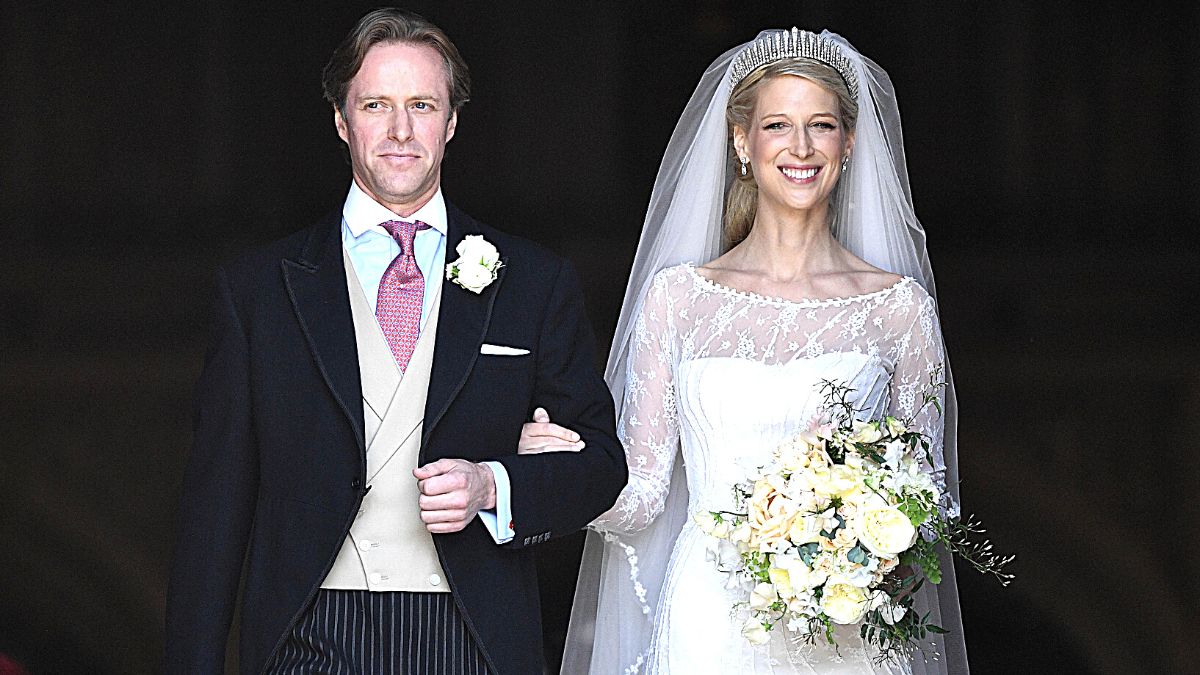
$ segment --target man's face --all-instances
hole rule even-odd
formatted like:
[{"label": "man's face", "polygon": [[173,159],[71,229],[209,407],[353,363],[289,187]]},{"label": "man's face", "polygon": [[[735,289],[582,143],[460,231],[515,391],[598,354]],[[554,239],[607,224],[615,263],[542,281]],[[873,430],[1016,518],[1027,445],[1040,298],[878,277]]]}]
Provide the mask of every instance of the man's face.
[{"label": "man's face", "polygon": [[379,43],[369,49],[359,71],[350,83],[345,104],[345,114],[335,109],[335,125],[339,135],[349,148],[354,179],[364,192],[400,216],[408,216],[426,203],[437,190],[440,183],[440,167],[446,144],[453,136],[457,120],[449,106],[449,84],[441,56],[432,46],[404,43]]}]

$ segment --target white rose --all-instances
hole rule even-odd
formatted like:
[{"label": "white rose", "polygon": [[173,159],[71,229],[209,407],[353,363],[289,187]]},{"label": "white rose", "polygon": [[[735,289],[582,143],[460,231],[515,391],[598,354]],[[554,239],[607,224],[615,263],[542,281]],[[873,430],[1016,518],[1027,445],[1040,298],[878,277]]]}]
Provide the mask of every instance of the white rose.
[{"label": "white rose", "polygon": [[904,606],[892,604],[882,608],[880,613],[884,621],[890,625],[893,625],[902,619],[908,610]]},{"label": "white rose", "polygon": [[878,557],[887,558],[895,557],[909,548],[915,541],[917,531],[907,516],[894,507],[887,507],[867,509],[860,513],[853,523],[854,529],[860,543]]},{"label": "white rose", "polygon": [[885,420],[886,427],[890,436],[899,436],[907,432],[907,428],[905,427],[904,423],[892,416],[888,416]]},{"label": "white rose", "polygon": [[787,569],[777,567],[773,567],[768,570],[768,575],[773,586],[781,599],[787,600],[795,596],[795,592],[791,585],[790,575]]},{"label": "white rose", "polygon": [[847,584],[861,588],[866,588],[875,582],[876,575],[877,563],[867,566],[860,566],[851,564],[851,569],[843,575]]},{"label": "white rose", "polygon": [[752,531],[749,522],[742,522],[731,530],[727,538],[731,541],[737,543],[747,543],[751,540]]},{"label": "white rose", "polygon": [[[873,490],[867,489],[862,489],[854,492],[844,497],[845,503],[852,506],[854,515],[856,515],[870,509],[877,508],[885,508],[889,506],[889,502]],[[849,515],[844,517],[849,519]]]},{"label": "white rose", "polygon": [[479,293],[489,284],[494,280],[494,275],[492,271],[480,264],[473,262],[467,262],[458,264],[457,282],[463,287],[475,293]]},{"label": "white rose", "polygon": [[862,589],[848,584],[837,583],[825,585],[821,603],[821,609],[833,622],[844,625],[858,623],[863,617],[868,607],[868,598]]},{"label": "white rose", "polygon": [[[802,594],[799,594],[788,602],[787,608],[789,612],[798,617],[809,617],[816,616],[817,609],[815,600],[811,592],[807,592]],[[798,625],[789,622],[788,626],[789,630],[798,630],[800,626],[807,626],[807,622]]]},{"label": "white rose", "polygon": [[770,635],[763,623],[759,619],[751,618],[744,623],[742,630],[742,634],[751,644],[758,645],[766,644],[770,640]]},{"label": "white rose", "polygon": [[712,536],[723,539],[728,539],[732,529],[729,520],[723,519],[719,522],[714,523],[713,529],[710,533]]},{"label": "white rose", "polygon": [[749,605],[752,610],[767,610],[778,598],[774,585],[770,583],[758,583],[750,594]]},{"label": "white rose", "polygon": [[788,583],[792,592],[797,593],[810,590],[826,582],[827,576],[824,572],[813,570],[798,556],[780,556],[776,557],[775,562],[781,569],[786,571]]},{"label": "white rose", "polygon": [[[706,559],[715,562],[717,568],[722,571],[729,571],[736,570],[741,564],[741,555],[737,547],[726,540],[712,539],[706,548]],[[731,576],[730,579],[735,580],[736,576]]]},{"label": "white rose", "polygon": [[500,259],[497,249],[481,235],[467,235],[456,247],[457,252],[465,264],[476,264],[490,268]]},{"label": "white rose", "polygon": [[706,534],[711,535],[716,524],[716,520],[712,513],[708,511],[701,511],[694,514],[693,519],[697,524],[700,530]]},{"label": "white rose", "polygon": [[882,434],[878,423],[874,422],[865,422],[854,420],[851,435],[852,440],[861,443],[871,444],[876,442],[882,438]]},{"label": "white rose", "polygon": [[802,469],[808,465],[808,459],[807,455],[808,449],[805,444],[796,440],[785,442],[777,451],[777,455],[780,463],[783,468],[791,472]]},{"label": "white rose", "polygon": [[889,442],[885,445],[884,458],[885,465],[894,471],[898,471],[907,452],[907,447],[901,440],[894,440]]},{"label": "white rose", "polygon": [[881,590],[876,590],[871,597],[870,606],[872,610],[878,609],[882,618],[887,624],[892,625],[901,620],[906,613],[907,609],[901,605],[893,603],[892,598],[885,592]]},{"label": "white rose", "polygon": [[830,497],[842,497],[858,490],[861,473],[852,467],[841,464],[835,464],[829,468],[828,472],[821,472],[817,474],[814,490],[819,495]]},{"label": "white rose", "polygon": [[819,541],[821,537],[820,533],[823,528],[824,523],[824,519],[813,515],[801,515],[793,519],[788,534],[788,538],[793,545],[800,546],[805,544]]}]

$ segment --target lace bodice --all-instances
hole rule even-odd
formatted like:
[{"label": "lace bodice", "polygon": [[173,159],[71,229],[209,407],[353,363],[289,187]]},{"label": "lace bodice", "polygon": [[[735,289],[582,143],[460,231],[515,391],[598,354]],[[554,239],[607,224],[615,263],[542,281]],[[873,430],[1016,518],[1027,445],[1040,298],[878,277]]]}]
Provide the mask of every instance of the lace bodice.
[{"label": "lace bodice", "polygon": [[655,277],[636,322],[618,431],[627,452],[630,481],[613,508],[592,523],[593,529],[629,533],[644,529],[663,510],[677,450],[682,446],[691,511],[721,507],[729,500],[731,485],[745,475],[743,466],[764,463],[778,442],[802,429],[823,404],[820,386],[822,379],[841,380],[854,389],[855,405],[871,418],[887,413],[906,419],[916,414],[916,425],[933,439],[934,466],[928,467],[940,482],[944,471],[941,459],[942,423],[934,407],[917,411],[931,376],[945,361],[935,302],[914,279],[906,277],[879,291],[847,298],[800,301],[774,299],[732,289],[703,277],[691,264],[661,270]]}]

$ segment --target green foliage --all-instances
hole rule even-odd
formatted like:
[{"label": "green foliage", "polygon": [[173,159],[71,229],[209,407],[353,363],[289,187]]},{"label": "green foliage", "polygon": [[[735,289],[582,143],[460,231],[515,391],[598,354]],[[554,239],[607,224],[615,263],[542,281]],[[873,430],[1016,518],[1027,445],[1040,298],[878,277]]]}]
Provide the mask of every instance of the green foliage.
[{"label": "green foliage", "polygon": [[856,544],[847,554],[847,559],[854,563],[866,566],[869,558],[869,552],[860,544]]},{"label": "green foliage", "polygon": [[900,555],[900,563],[910,567],[922,574],[932,583],[937,584],[941,583],[941,571],[935,543],[927,541],[923,537],[918,537],[914,545]]},{"label": "green foliage", "polygon": [[932,514],[933,509],[916,495],[907,495],[900,503],[896,505],[899,510],[907,516],[914,527],[918,527],[927,521]]}]

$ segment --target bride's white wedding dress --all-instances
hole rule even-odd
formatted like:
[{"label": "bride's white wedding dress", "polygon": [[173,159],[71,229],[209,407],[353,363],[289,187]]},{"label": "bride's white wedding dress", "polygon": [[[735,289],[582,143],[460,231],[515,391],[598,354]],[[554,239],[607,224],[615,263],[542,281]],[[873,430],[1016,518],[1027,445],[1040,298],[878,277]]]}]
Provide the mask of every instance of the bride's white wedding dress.
[{"label": "bride's white wedding dress", "polygon": [[[788,301],[740,292],[707,279],[691,265],[679,265],[657,273],[635,326],[619,432],[629,457],[630,482],[614,507],[591,526],[617,534],[642,530],[663,511],[677,448],[682,450],[688,496],[688,514],[732,507],[732,486],[750,466],[765,463],[778,442],[801,431],[822,407],[821,381],[838,381],[855,389],[851,397],[864,416],[912,417],[921,403],[921,392],[944,359],[935,302],[914,279],[906,277],[877,292],[839,299]],[[689,518],[676,538],[654,618],[649,651],[635,673],[910,673],[909,665],[875,665],[855,627],[839,627],[837,651],[820,641],[813,646],[788,641],[781,625],[767,646],[754,647],[740,634],[745,615],[731,610],[738,596],[725,588],[726,578],[705,555],[711,539]],[[943,426],[932,406],[916,415],[917,425],[940,446]],[[941,481],[941,466],[929,467]]]}]

